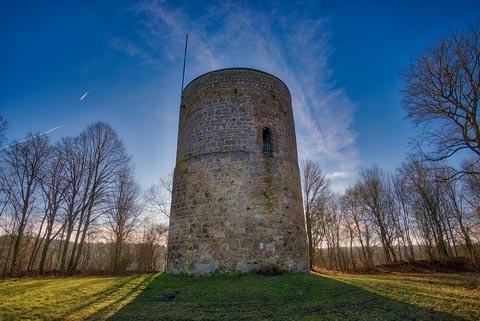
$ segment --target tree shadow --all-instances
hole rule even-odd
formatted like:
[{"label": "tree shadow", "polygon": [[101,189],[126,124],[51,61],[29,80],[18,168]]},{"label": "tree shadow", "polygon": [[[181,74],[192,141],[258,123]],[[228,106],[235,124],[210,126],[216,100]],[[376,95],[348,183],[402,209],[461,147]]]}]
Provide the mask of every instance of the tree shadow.
[{"label": "tree shadow", "polygon": [[320,275],[293,275],[287,274],[277,277],[266,277],[254,275],[199,277],[201,278],[177,277],[163,274],[157,276],[140,295],[109,318],[110,321],[119,320],[433,320],[468,320],[463,318],[379,295],[358,287]]},{"label": "tree shadow", "polygon": [[[115,300],[108,305],[98,310],[93,314],[88,317],[87,320],[100,320],[105,319],[112,309],[119,305],[124,301],[128,299],[137,292],[140,288],[147,286],[145,290],[148,289],[148,286],[154,279],[156,275],[152,274],[143,280],[130,287],[130,289],[122,295],[117,297]],[[117,284],[113,287],[101,292],[96,295],[97,299],[93,299],[86,302],[82,305],[76,308],[74,311],[79,311],[85,308],[85,307],[94,305],[97,303],[102,302],[102,298],[106,296],[110,296],[115,294],[119,289],[126,287],[130,283],[136,279],[136,276],[132,276],[121,283]]]}]

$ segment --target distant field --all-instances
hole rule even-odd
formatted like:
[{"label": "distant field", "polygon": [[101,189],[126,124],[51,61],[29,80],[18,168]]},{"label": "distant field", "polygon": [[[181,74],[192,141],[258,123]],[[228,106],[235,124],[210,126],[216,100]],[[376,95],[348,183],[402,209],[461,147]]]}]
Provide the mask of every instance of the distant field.
[{"label": "distant field", "polygon": [[412,274],[348,275],[284,275],[277,277],[267,277],[254,275],[232,276],[220,276],[197,278],[177,277],[158,274],[114,278],[106,277],[0,280],[0,320],[206,320],[480,320],[480,275]]}]

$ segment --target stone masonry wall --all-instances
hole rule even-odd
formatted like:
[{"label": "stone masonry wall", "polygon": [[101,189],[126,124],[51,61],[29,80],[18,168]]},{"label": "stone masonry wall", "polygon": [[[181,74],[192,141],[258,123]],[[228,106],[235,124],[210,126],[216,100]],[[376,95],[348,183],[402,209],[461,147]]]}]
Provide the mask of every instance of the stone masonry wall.
[{"label": "stone masonry wall", "polygon": [[[175,167],[168,245],[167,272],[173,274],[199,274],[249,272],[268,264],[277,264],[292,272],[308,272],[307,245],[302,203],[294,124],[290,93],[284,83],[274,76],[256,70],[236,68],[216,71],[205,74],[194,80],[185,88],[180,113],[176,168]],[[271,156],[263,152],[263,128],[270,128],[273,152]]]}]

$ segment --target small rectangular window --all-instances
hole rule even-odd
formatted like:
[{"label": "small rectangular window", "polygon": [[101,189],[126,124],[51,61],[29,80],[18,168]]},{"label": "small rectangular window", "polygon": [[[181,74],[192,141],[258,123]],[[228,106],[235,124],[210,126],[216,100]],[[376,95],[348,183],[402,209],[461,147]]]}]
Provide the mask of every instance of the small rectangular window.
[{"label": "small rectangular window", "polygon": [[263,153],[268,155],[271,156],[272,156],[272,151],[273,153],[272,146],[271,133],[269,128],[265,127],[264,129],[263,127]]}]

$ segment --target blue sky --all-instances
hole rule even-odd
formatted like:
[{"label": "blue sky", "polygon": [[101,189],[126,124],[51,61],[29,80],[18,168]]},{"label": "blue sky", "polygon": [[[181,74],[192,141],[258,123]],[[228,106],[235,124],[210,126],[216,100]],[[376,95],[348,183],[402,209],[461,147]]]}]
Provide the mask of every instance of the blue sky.
[{"label": "blue sky", "polygon": [[287,84],[292,94],[300,159],[311,158],[320,162],[337,190],[355,181],[358,171],[375,163],[388,170],[396,168],[403,161],[409,139],[414,133],[401,108],[401,84],[397,73],[421,50],[452,30],[463,29],[480,18],[480,1],[459,1],[209,1],[1,1],[0,6],[0,113],[9,121],[8,138],[22,140],[28,132],[38,133],[62,126],[48,134],[53,141],[65,136],[73,136],[95,121],[105,121],[116,129],[133,158],[140,183],[146,186],[173,169],[175,160],[178,114],[185,33],[189,34],[186,83],[203,73],[216,69],[232,67],[249,67],[275,74]]}]

